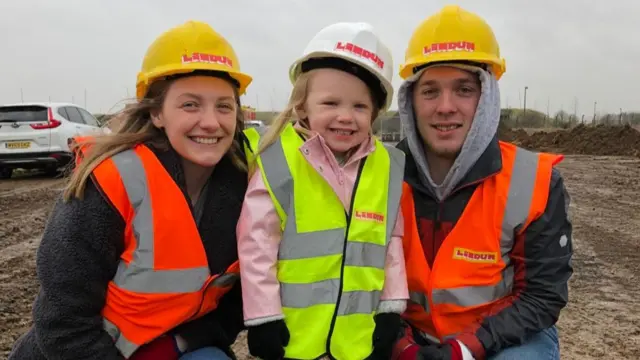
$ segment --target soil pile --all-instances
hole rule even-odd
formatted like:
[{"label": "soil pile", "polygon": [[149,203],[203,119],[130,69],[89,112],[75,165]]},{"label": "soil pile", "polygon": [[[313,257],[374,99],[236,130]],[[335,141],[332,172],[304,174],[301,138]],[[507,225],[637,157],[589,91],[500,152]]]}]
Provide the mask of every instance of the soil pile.
[{"label": "soil pile", "polygon": [[514,130],[503,127],[499,127],[499,136],[501,140],[511,142],[522,147],[538,151],[545,151],[569,154],[601,155],[612,156],[631,156],[640,157],[640,133],[629,125],[619,126],[604,125],[588,126],[582,124],[570,129],[553,131],[539,131],[529,134],[521,129]]}]

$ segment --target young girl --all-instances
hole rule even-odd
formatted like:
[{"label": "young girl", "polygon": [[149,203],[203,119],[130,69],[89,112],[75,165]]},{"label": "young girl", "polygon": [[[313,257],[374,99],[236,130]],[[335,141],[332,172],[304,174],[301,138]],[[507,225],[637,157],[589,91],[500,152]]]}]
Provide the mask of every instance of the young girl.
[{"label": "young girl", "polygon": [[404,311],[408,297],[402,247],[402,222],[399,207],[404,161],[403,153],[384,145],[372,136],[372,123],[381,111],[386,110],[392,98],[392,61],[389,50],[380,41],[369,24],[362,23],[337,23],[322,29],[308,45],[304,56],[292,65],[290,73],[294,87],[288,107],[274,122],[268,131],[250,138],[251,147],[258,151],[237,230],[245,322],[248,327],[248,343],[251,354],[267,360],[286,358],[297,359],[315,359],[325,356],[340,360],[388,359],[400,326],[400,314]]},{"label": "young girl", "polygon": [[82,142],[79,160],[65,191],[53,210],[38,250],[37,272],[41,288],[34,305],[34,325],[15,345],[8,359],[33,360],[43,359],[162,360],[190,359],[228,360],[232,357],[229,348],[243,327],[235,228],[248,182],[242,132],[243,120],[239,97],[251,82],[251,77],[239,71],[237,56],[230,44],[206,23],[190,21],[163,33],[148,49],[137,82],[137,102],[117,117],[120,123],[114,134]]}]

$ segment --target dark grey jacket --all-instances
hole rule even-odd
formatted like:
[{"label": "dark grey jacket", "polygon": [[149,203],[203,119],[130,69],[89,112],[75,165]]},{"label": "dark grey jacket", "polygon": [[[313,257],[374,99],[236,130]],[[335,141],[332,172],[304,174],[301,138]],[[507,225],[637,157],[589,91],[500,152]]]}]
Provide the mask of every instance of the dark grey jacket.
[{"label": "dark grey jacket", "polygon": [[[559,171],[555,167],[552,172],[547,205],[544,214],[530,224],[521,236],[517,236],[510,256],[515,270],[513,293],[507,306],[500,308],[478,320],[476,326],[458,335],[458,340],[462,341],[473,353],[476,359],[484,359],[509,347],[522,344],[532,335],[555,324],[562,309],[568,304],[568,281],[573,273],[571,259],[573,254],[572,237],[572,225],[568,216],[568,211],[570,199]],[[498,140],[495,136],[490,144],[460,183],[441,202],[420,180],[417,166],[412,156],[407,156],[404,179],[413,189],[416,219],[426,261],[432,266],[442,243],[456,225],[478,185],[484,180],[493,176],[502,170],[501,152]],[[396,146],[410,155],[406,139]],[[562,236],[567,240],[564,244],[561,240]]]},{"label": "dark grey jacket", "polygon": [[[37,254],[37,275],[41,286],[33,307],[33,327],[16,342],[9,359],[13,360],[66,359],[119,360],[123,358],[115,347],[113,341],[103,328],[101,310],[104,306],[107,284],[114,277],[123,248],[125,222],[94,182],[88,182],[84,200],[75,199],[66,203],[59,199],[55,205],[44,232]],[[240,212],[247,185],[247,174],[234,167],[230,159],[225,157],[216,167],[204,194],[203,214],[198,226],[212,273],[217,274],[223,271],[238,258],[237,253],[235,228]],[[191,348],[212,345],[223,347],[231,345],[244,326],[240,287],[238,282],[232,291],[224,297],[218,309],[202,318],[173,330],[184,337]],[[173,150],[165,151],[152,147],[161,162],[183,191],[184,196],[188,200],[180,159]]]}]

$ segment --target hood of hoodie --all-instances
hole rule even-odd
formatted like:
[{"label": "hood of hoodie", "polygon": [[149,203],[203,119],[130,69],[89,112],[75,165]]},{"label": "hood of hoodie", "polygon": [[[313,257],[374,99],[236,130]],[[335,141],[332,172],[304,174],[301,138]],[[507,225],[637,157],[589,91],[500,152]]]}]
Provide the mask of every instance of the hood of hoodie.
[{"label": "hood of hoodie", "polygon": [[420,77],[426,69],[422,70],[406,80],[400,87],[398,94],[399,115],[406,138],[408,147],[418,170],[420,181],[438,200],[442,200],[451,193],[473,166],[490,144],[497,131],[500,117],[500,95],[497,80],[491,74],[479,67],[460,64],[447,64],[445,65],[435,65],[428,67],[443,66],[452,66],[478,74],[481,82],[481,94],[472,124],[458,156],[441,184],[436,184],[431,177],[424,149],[423,141],[417,128],[413,104],[413,85]]}]

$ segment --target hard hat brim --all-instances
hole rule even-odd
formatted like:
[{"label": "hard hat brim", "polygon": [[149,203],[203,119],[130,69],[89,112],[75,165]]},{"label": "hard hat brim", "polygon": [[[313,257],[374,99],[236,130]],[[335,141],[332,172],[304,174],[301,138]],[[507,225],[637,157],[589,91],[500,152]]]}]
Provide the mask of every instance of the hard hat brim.
[{"label": "hard hat brim", "polygon": [[413,75],[413,70],[417,67],[419,67],[433,63],[442,62],[463,61],[483,63],[489,65],[494,75],[498,81],[506,71],[506,60],[481,52],[462,52],[458,53],[444,52],[440,54],[432,54],[427,57],[419,56],[410,59],[402,65],[399,72],[399,76],[403,79],[407,79]]},{"label": "hard hat brim", "polygon": [[327,51],[315,51],[295,61],[289,68],[289,77],[292,84],[294,85],[301,72],[301,64],[310,59],[315,58],[329,57],[338,58],[351,62],[366,69],[374,75],[382,84],[387,94],[384,106],[380,111],[386,111],[389,107],[393,98],[394,90],[393,85],[378,73],[372,70],[370,66],[364,62],[356,61],[351,57],[342,55]]},{"label": "hard hat brim", "polygon": [[232,70],[227,66],[217,64],[205,63],[192,63],[194,64],[169,65],[158,68],[146,74],[139,73],[137,83],[137,98],[142,99],[145,95],[150,85],[157,80],[171,75],[184,74],[196,71],[217,71],[227,73],[240,84],[238,90],[239,95],[244,95],[248,86],[249,86],[252,81],[252,77],[244,73]]}]

